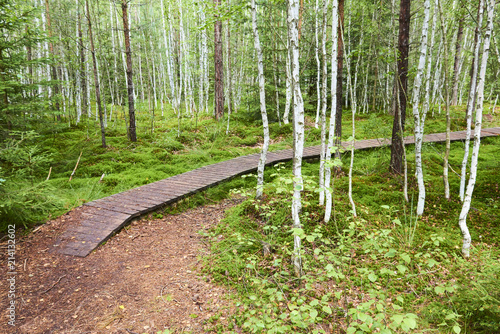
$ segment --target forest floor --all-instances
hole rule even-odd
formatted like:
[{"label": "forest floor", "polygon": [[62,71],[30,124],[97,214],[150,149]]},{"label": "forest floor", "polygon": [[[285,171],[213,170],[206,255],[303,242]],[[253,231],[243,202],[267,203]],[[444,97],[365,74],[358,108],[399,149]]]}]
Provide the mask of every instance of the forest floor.
[{"label": "forest floor", "polygon": [[[0,333],[138,333],[176,333],[180,332],[197,333],[204,332],[207,320],[217,314],[218,322],[228,321],[224,314],[231,313],[231,305],[228,298],[230,291],[213,283],[203,274],[201,257],[209,252],[209,246],[197,232],[210,229],[222,219],[226,209],[239,203],[235,198],[196,208],[178,214],[149,216],[135,221],[87,257],[79,258],[62,255],[52,250],[52,245],[57,237],[73,219],[78,219],[78,208],[70,215],[64,215],[41,226],[35,232],[25,236],[18,236],[16,254],[17,267],[16,286],[16,327],[8,326],[3,316]],[[5,280],[1,280],[0,300],[8,301]],[[6,265],[0,271],[2,277],[6,277]],[[3,239],[0,248],[7,249],[7,242]],[[6,257],[6,252],[2,252],[2,257]]]}]

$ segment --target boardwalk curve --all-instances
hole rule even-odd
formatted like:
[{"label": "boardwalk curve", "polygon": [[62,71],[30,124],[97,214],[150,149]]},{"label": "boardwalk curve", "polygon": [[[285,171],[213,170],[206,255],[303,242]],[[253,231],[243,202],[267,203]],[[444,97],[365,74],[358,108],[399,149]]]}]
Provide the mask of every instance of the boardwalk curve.
[{"label": "boardwalk curve", "polygon": [[[233,178],[256,170],[260,156],[260,152],[206,166],[181,174],[87,203],[78,208],[80,216],[76,225],[70,226],[61,234],[54,244],[54,248],[60,253],[73,256],[85,257],[92,251],[135,218],[164,206]],[[293,156],[293,151],[289,149],[268,153],[266,166],[291,160]],[[356,141],[354,147],[358,150],[387,146],[391,144],[389,139],[369,139]],[[304,147],[304,159],[312,159],[319,158],[320,152],[320,146]],[[446,133],[424,135],[424,142],[445,142]],[[483,129],[480,137],[500,136],[500,127]],[[451,132],[451,141],[464,140],[466,135],[465,131]],[[414,144],[414,137],[405,137],[405,144]],[[350,142],[341,142],[344,147],[350,146]]]}]

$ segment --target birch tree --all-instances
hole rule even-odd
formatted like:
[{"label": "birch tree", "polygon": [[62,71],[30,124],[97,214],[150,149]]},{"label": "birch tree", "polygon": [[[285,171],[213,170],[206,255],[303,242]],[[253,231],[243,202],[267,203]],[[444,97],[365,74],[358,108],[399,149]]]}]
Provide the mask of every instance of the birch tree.
[{"label": "birch tree", "polygon": [[[321,44],[322,64],[322,79],[320,97],[321,95],[321,103],[319,103],[319,96],[318,99],[318,106],[321,104],[321,148],[320,156],[319,179],[319,186],[320,190],[319,197],[319,206],[324,204],[326,188],[325,187],[325,168],[326,146],[326,120],[327,98],[327,54],[326,50],[327,28],[327,13],[329,4],[329,0],[324,0],[322,14],[323,12],[322,23],[322,40]],[[321,76],[318,73],[318,82]],[[319,87],[319,81],[318,83],[318,89]]]},{"label": "birch tree", "polygon": [[470,148],[470,141],[472,122],[472,115],[476,102],[476,92],[477,76],[479,64],[479,54],[481,39],[480,29],[483,21],[484,0],[480,0],[478,6],[477,22],[475,32],[473,57],[471,67],[471,76],[468,101],[467,103],[466,116],[466,135],[464,147],[464,155],[461,166],[461,178],[459,192],[459,196],[462,202],[464,201],[465,189],[467,166],[469,158]]},{"label": "birch tree", "polygon": [[493,24],[495,4],[495,0],[489,0],[487,10],[487,26],[484,38],[482,57],[477,87],[477,104],[474,135],[474,141],[471,160],[470,176],[462,207],[459,218],[459,226],[461,230],[463,238],[462,253],[465,257],[469,257],[470,254],[471,238],[466,221],[470,208],[474,187],[476,182],[481,133],[483,105],[484,101],[484,91],[487,63],[489,54],[490,42],[493,29]]},{"label": "birch tree", "polygon": [[215,73],[214,102],[215,108],[214,113],[217,120],[221,119],[224,113],[224,95],[223,72],[223,62],[222,29],[222,22],[220,18],[220,12],[221,0],[214,0],[215,12],[214,35],[214,67]]},{"label": "birch tree", "polygon": [[332,0],[332,51],[331,82],[331,109],[329,129],[328,140],[326,147],[325,162],[326,165],[324,177],[325,177],[324,186],[326,190],[325,195],[325,212],[324,221],[328,223],[331,217],[332,202],[332,193],[330,190],[331,175],[332,170],[331,161],[332,150],[334,150],[334,140],[335,136],[337,104],[338,100],[336,94],[338,94],[337,85],[337,72],[338,68],[337,64],[338,58],[337,56],[338,52],[338,43],[334,43],[338,40],[338,0]]},{"label": "birch tree", "polygon": [[450,199],[450,195],[448,175],[449,169],[449,157],[451,146],[450,134],[451,132],[451,122],[449,106],[450,104],[449,83],[448,76],[448,44],[446,40],[446,31],[441,4],[438,0],[438,5],[440,16],[441,28],[443,41],[442,41],[444,49],[444,77],[445,99],[446,125],[446,129],[445,150],[443,165],[443,181],[444,185],[445,199]]},{"label": "birch tree", "polygon": [[420,116],[419,107],[419,100],[423,74],[426,61],[427,50],[428,30],[430,7],[430,0],[425,0],[424,5],[424,20],[423,24],[419,59],[416,76],[414,81],[413,98],[414,135],[415,141],[415,171],[417,179],[418,189],[417,215],[422,215],[424,210],[425,202],[425,186],[423,177],[422,154],[422,146],[425,120],[426,116],[426,112],[425,107]]},{"label": "birch tree", "polygon": [[90,13],[89,9],[88,0],[84,3],[86,4],[86,12],[88,23],[89,39],[90,41],[93,66],[94,79],[96,95],[96,100],[98,112],[101,131],[101,137],[102,147],[106,149],[105,130],[102,108],[101,99],[99,80],[97,67],[97,63],[93,38],[92,29],[92,25]]},{"label": "birch tree", "polygon": [[[291,60],[291,71],[293,98],[293,121],[294,127],[293,160],[293,188],[292,209],[293,229],[302,229],[300,220],[301,202],[301,193],[303,189],[302,173],[301,172],[304,141],[304,105],[299,80],[300,76],[299,57],[299,30],[298,26],[299,20],[299,0],[288,0],[288,35]],[[301,245],[301,240],[298,234],[294,232],[294,249],[292,259],[296,276],[302,276]]]},{"label": "birch tree", "polygon": [[256,9],[255,0],[251,0],[252,27],[254,38],[254,44],[257,56],[258,79],[259,87],[260,108],[262,117],[264,137],[264,141],[258,166],[257,187],[256,198],[258,199],[262,197],[264,180],[264,171],[270,139],[269,136],[269,129],[265,97],[265,83],[262,51],[259,38],[259,33],[257,29]]}]

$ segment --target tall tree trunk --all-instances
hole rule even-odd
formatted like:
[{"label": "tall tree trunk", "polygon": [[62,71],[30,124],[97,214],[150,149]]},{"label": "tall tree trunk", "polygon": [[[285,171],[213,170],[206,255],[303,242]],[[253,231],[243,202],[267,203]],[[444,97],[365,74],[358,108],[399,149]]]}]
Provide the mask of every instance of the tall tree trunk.
[{"label": "tall tree trunk", "polygon": [[459,196],[462,201],[464,201],[466,177],[467,166],[469,157],[471,128],[472,124],[472,115],[475,108],[477,95],[476,94],[477,74],[479,65],[479,51],[481,42],[480,41],[481,36],[480,31],[482,25],[484,6],[484,0],[480,0],[478,6],[477,23],[475,31],[473,56],[470,73],[471,77],[469,93],[466,112],[466,135],[464,149],[464,155],[461,167],[461,179],[459,191]]},{"label": "tall tree trunk", "polygon": [[414,129],[415,145],[415,165],[418,189],[417,215],[421,216],[423,214],[425,203],[425,188],[422,164],[422,146],[425,120],[426,116],[426,111],[424,107],[421,117],[419,110],[420,92],[426,60],[427,52],[428,29],[430,8],[430,0],[426,0],[424,3],[424,20],[422,30],[422,38],[420,48],[420,56],[416,76],[414,81],[413,98],[412,104],[413,104]]},{"label": "tall tree trunk", "polygon": [[123,27],[124,31],[124,38],[126,59],[127,91],[128,97],[129,119],[129,123],[128,134],[130,141],[135,142],[137,141],[135,116],[134,99],[133,71],[132,68],[132,58],[130,42],[130,32],[128,18],[128,5],[127,0],[122,0]]},{"label": "tall tree trunk", "polygon": [[257,29],[256,10],[255,0],[251,0],[252,18],[252,24],[254,39],[254,43],[257,56],[258,77],[259,87],[260,108],[262,117],[264,136],[264,142],[258,166],[256,199],[262,198],[264,181],[264,169],[266,161],[270,138],[269,137],[269,128],[266,108],[265,91],[265,83],[262,52],[259,38],[259,34]]},{"label": "tall tree trunk", "polygon": [[228,102],[227,100],[228,108],[228,114],[232,113],[233,111],[233,97],[232,76],[231,55],[231,47],[230,22],[228,18],[227,25],[227,79],[228,91],[227,96]]},{"label": "tall tree trunk", "polygon": [[285,104],[285,108],[283,116],[283,120],[284,124],[288,124],[289,122],[289,113],[291,105],[291,101],[293,96],[291,81],[292,83],[291,74],[291,64],[289,48],[289,41],[287,38],[287,50],[285,70],[286,74],[286,91]]},{"label": "tall tree trunk", "polygon": [[[83,108],[84,88],[84,82],[82,82],[84,75],[84,58],[83,51],[81,34],[80,9],[79,0],[76,0],[76,8],[77,12],[76,19],[77,20],[76,27],[76,37],[77,45],[76,50],[77,58],[80,62],[76,69],[75,79],[76,89],[76,114],[77,112],[76,120],[77,125],[80,120],[82,113]],[[83,54],[83,60],[81,59]]]},{"label": "tall tree trunk", "polygon": [[101,131],[102,148],[106,148],[105,133],[105,129],[101,101],[99,82],[97,70],[97,62],[96,58],[93,38],[92,31],[92,27],[90,13],[89,9],[88,0],[86,0],[86,6],[89,34],[89,38],[91,46],[91,51],[93,63],[93,69],[95,86],[96,94],[96,100],[98,111]]},{"label": "tall tree trunk", "polygon": [[215,118],[218,120],[222,119],[224,112],[224,97],[223,66],[223,59],[222,34],[222,22],[220,19],[220,10],[221,0],[214,0],[215,10],[214,37],[214,64],[215,76],[214,99],[215,111],[214,109]]},{"label": "tall tree trunk", "polygon": [[403,136],[406,116],[407,96],[408,72],[409,37],[410,29],[410,10],[411,0],[400,0],[400,6],[399,29],[398,46],[399,54],[397,64],[398,62],[398,79],[399,103],[396,103],[396,107],[399,107],[399,111],[394,113],[394,118],[392,135],[391,154],[390,170],[392,173],[401,174],[403,170]]},{"label": "tall tree trunk", "polygon": [[459,224],[463,237],[462,254],[463,252],[464,257],[469,257],[471,238],[466,222],[467,217],[470,207],[473,192],[476,180],[478,159],[480,144],[482,121],[482,117],[484,97],[484,89],[487,63],[489,54],[490,42],[493,29],[493,25],[495,0],[490,0],[488,4],[488,9],[487,28],[485,34],[483,46],[483,51],[480,71],[478,79],[477,92],[477,104],[474,137],[474,142],[471,160],[470,176],[466,193],[464,198],[463,205],[459,218]]},{"label": "tall tree trunk", "polygon": [[460,69],[460,56],[461,52],[463,35],[464,21],[463,15],[459,20],[458,27],[456,43],[455,50],[454,69],[453,82],[453,88],[451,104],[453,106],[457,105],[458,99],[458,89]]},{"label": "tall tree trunk", "polygon": [[[342,128],[342,105],[343,83],[343,72],[344,50],[344,0],[338,0],[338,10],[337,39],[338,46],[337,53],[337,70],[336,89],[337,91],[336,96],[337,100],[336,104],[335,123],[335,147],[340,148],[341,144]],[[340,158],[341,154],[340,149],[338,149],[334,153],[336,158]]]},{"label": "tall tree trunk", "polygon": [[[300,215],[301,207],[301,194],[303,187],[302,175],[301,171],[304,142],[304,105],[300,87],[299,48],[299,31],[298,27],[299,15],[299,0],[288,0],[288,33],[291,58],[291,64],[293,99],[294,142],[293,147],[293,188],[292,209],[293,229],[301,229]],[[295,273],[298,277],[302,275],[301,246],[301,240],[298,234],[294,234],[294,248],[292,258]]]},{"label": "tall tree trunk", "polygon": [[[59,122],[61,121],[60,109],[59,100],[59,86],[57,82],[58,78],[57,73],[57,69],[55,65],[51,65],[51,79],[53,82],[53,92],[52,99],[55,100],[56,117]],[[51,20],[49,4],[49,0],[45,0],[46,17],[46,21],[49,40],[49,51],[51,56],[55,55],[54,54],[54,47],[52,41],[49,39],[52,37]]]},{"label": "tall tree trunk", "polygon": [[449,157],[451,146],[450,140],[451,126],[450,112],[449,108],[450,102],[449,86],[448,63],[448,44],[446,40],[446,36],[445,21],[443,17],[443,12],[441,6],[441,4],[438,0],[438,6],[440,14],[441,28],[443,40],[444,50],[444,75],[445,97],[446,126],[446,130],[445,151],[443,165],[443,181],[444,185],[445,199],[449,200],[450,198],[449,182],[448,178],[449,166]]},{"label": "tall tree trunk", "polygon": [[[315,122],[314,124],[315,128],[318,128],[321,106],[321,87],[320,89],[321,81],[321,65],[319,57],[319,45],[318,32],[319,28],[318,24],[319,6],[318,0],[316,0],[315,9],[315,56],[317,68],[316,72],[317,76],[316,80],[317,100],[317,106]],[[323,178],[321,176],[322,170],[320,167],[320,184]],[[321,199],[322,193],[320,193],[320,205],[323,204]],[[321,183],[320,186],[321,189]]]},{"label": "tall tree trunk", "polygon": [[[321,112],[321,148],[320,157],[319,180],[319,186],[320,190],[319,197],[319,205],[324,205],[325,193],[329,191],[325,187],[325,169],[328,168],[325,164],[326,152],[327,151],[326,146],[327,145],[326,138],[326,121],[327,99],[327,85],[328,77],[326,44],[327,36],[327,13],[329,4],[329,0],[324,0],[322,14],[322,39],[321,43],[322,65],[322,78],[320,95],[318,97],[318,105],[322,105]],[[321,104],[319,98],[321,95]],[[317,6],[318,12],[320,8]],[[320,77],[318,74],[318,81]],[[319,56],[318,58],[318,64],[319,62]]]},{"label": "tall tree trunk", "polygon": [[338,67],[336,63],[338,60],[337,54],[338,54],[338,18],[338,0],[332,0],[332,42],[332,49],[331,92],[331,110],[329,130],[328,141],[326,147],[325,162],[326,166],[325,171],[325,180],[324,184],[325,192],[325,211],[324,222],[330,222],[332,206],[333,200],[332,201],[333,192],[330,191],[331,171],[330,163],[332,154],[331,149],[334,145],[334,141],[336,124],[336,116],[338,99],[335,95],[337,93],[337,75]]}]

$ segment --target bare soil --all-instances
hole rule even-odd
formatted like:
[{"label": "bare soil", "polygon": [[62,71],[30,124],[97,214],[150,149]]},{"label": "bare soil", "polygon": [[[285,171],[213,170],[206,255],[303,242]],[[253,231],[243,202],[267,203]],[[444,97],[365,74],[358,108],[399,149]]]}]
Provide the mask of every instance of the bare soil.
[{"label": "bare soil", "polygon": [[[117,333],[130,334],[157,333],[168,329],[173,333],[203,333],[211,326],[207,322],[213,315],[222,312],[222,316],[217,321],[226,322],[232,310],[227,296],[232,292],[211,282],[209,278],[201,273],[202,264],[200,258],[208,252],[208,246],[198,231],[210,229],[219,222],[227,208],[236,204],[236,200],[226,200],[219,203],[198,208],[174,215],[168,215],[161,219],[143,218],[135,221],[85,258],[66,256],[53,251],[54,240],[73,222],[78,219],[78,207],[69,213],[47,223],[27,236],[16,236],[16,327],[7,324],[8,286],[6,279],[2,279],[0,284],[0,297],[3,315],[0,325],[0,333]],[[2,278],[7,277],[7,244],[5,239],[0,243],[2,264],[0,271]]]}]

